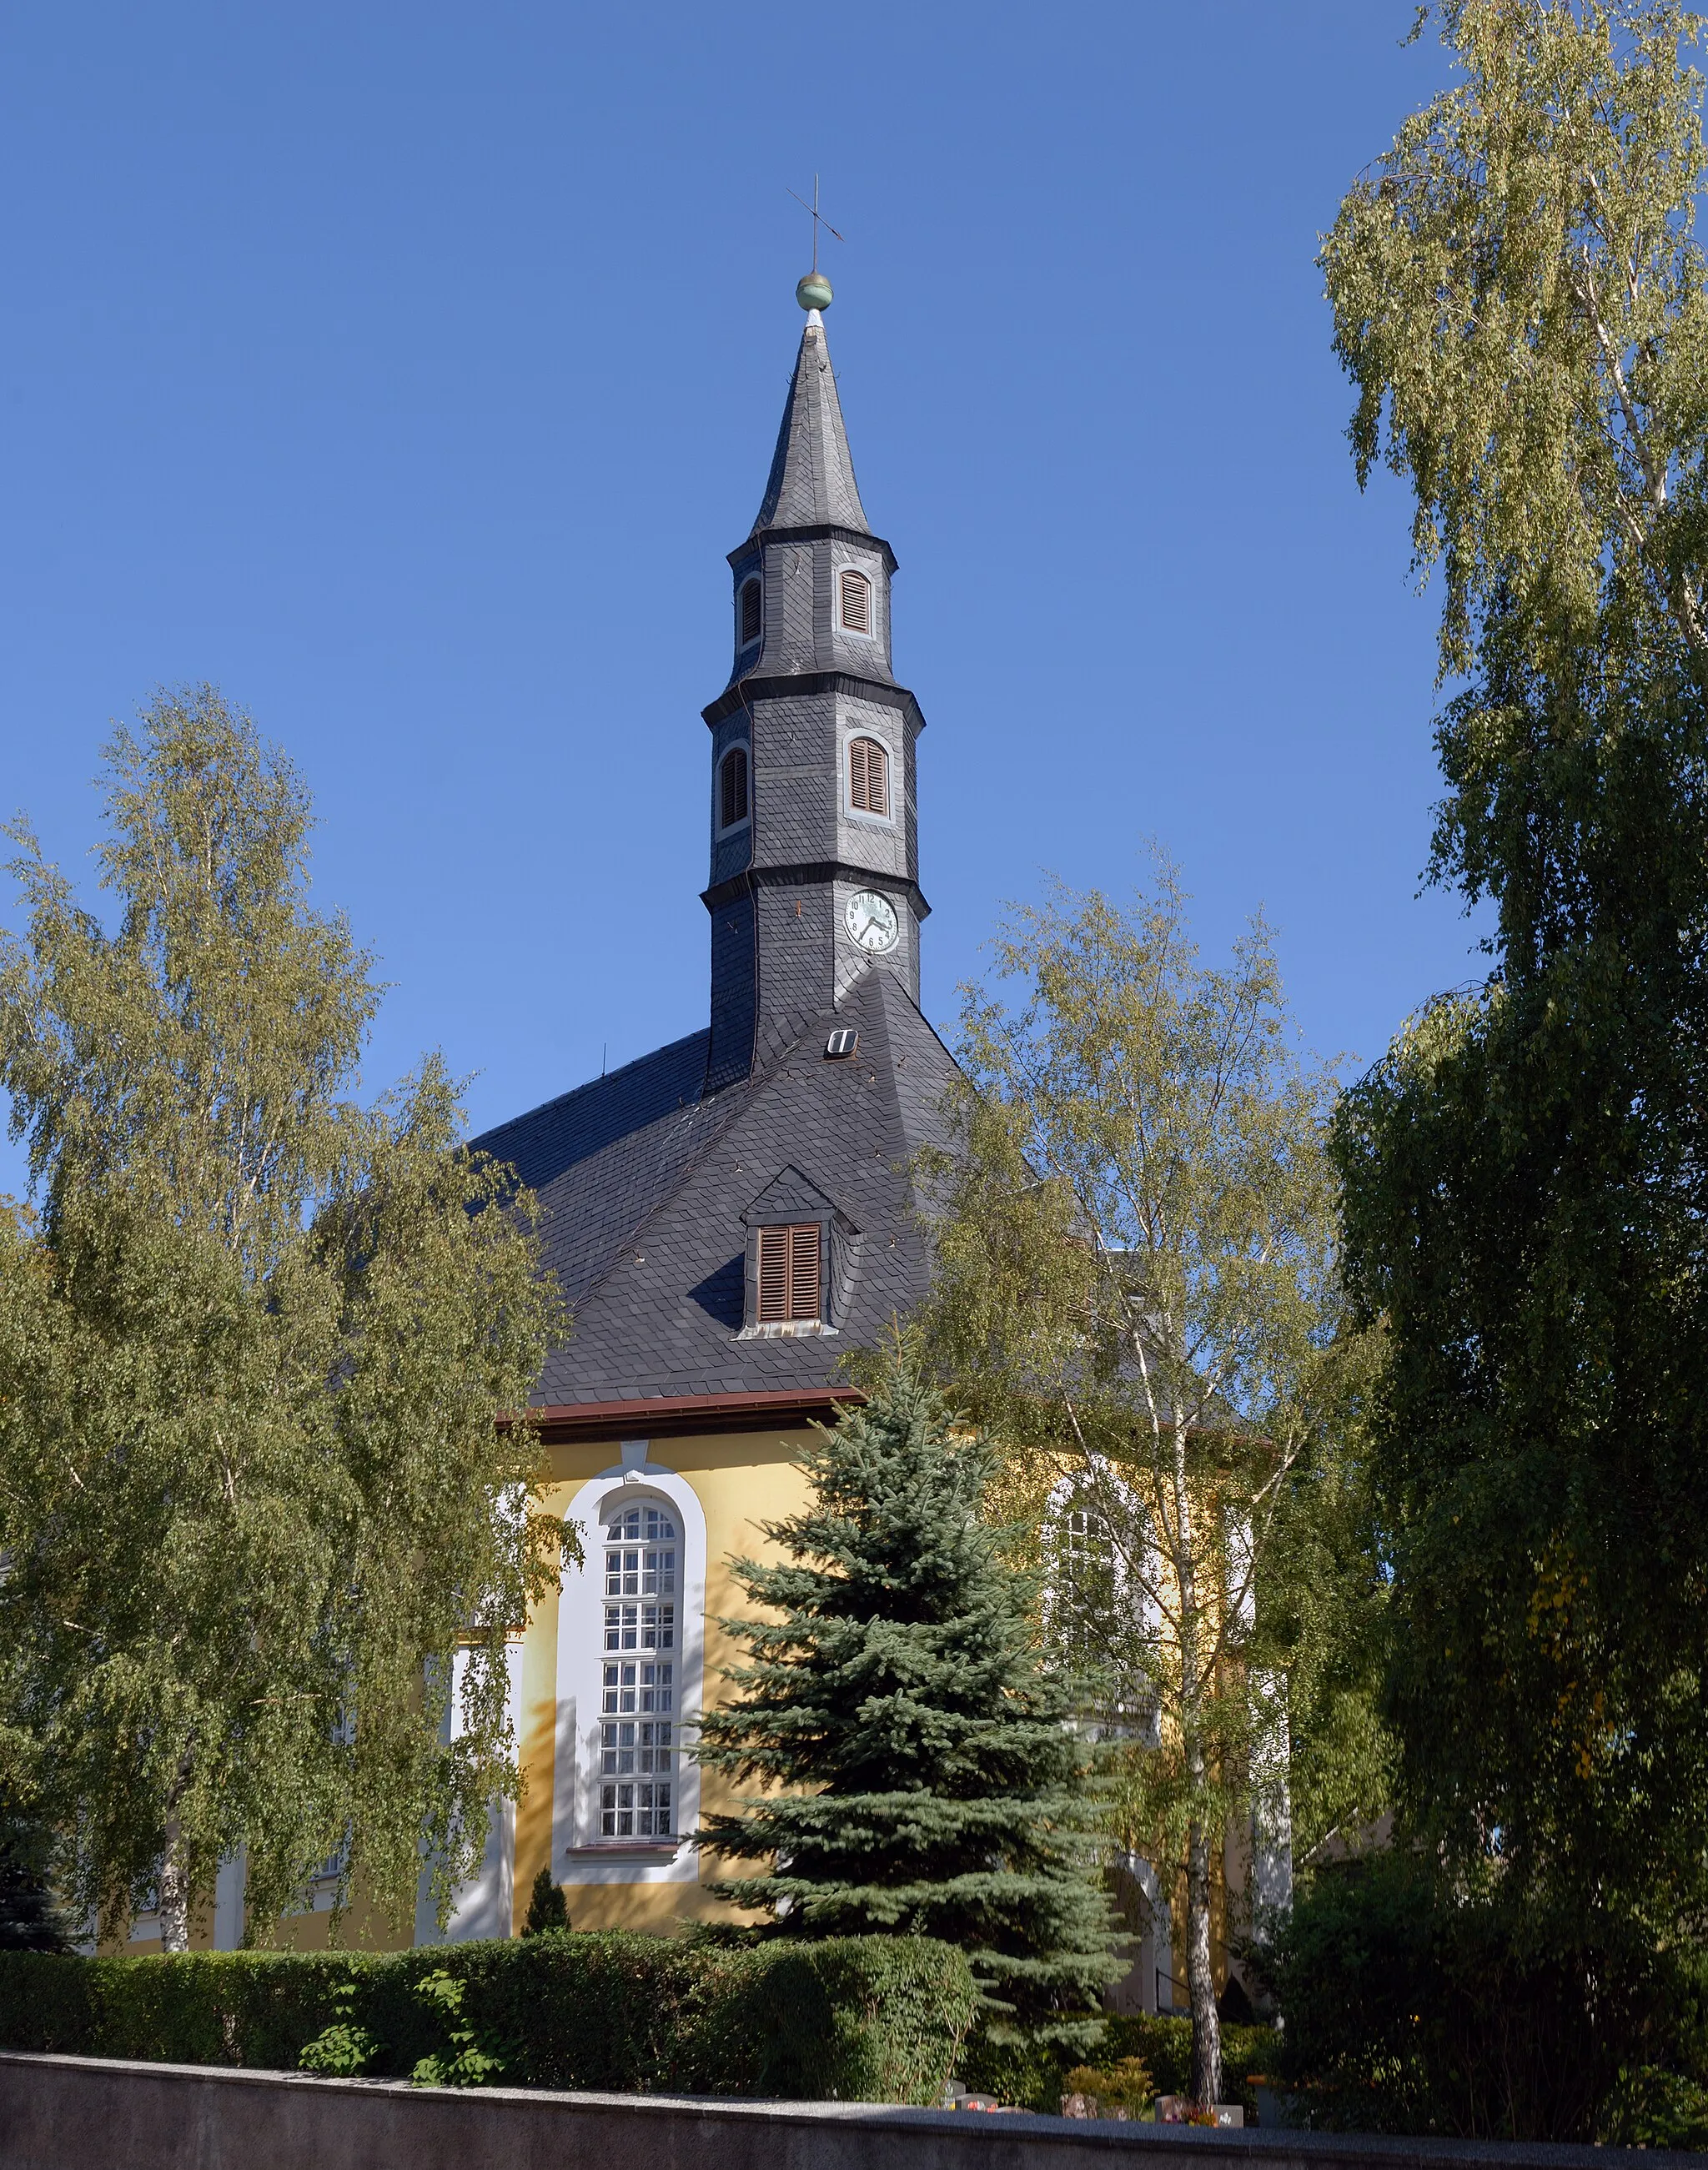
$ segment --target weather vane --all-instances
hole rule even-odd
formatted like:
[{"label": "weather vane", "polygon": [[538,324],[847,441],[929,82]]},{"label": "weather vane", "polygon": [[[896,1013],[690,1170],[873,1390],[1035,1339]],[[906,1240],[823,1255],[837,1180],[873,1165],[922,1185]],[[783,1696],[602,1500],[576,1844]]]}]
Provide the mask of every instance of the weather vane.
[{"label": "weather vane", "polygon": [[813,260],[811,271],[797,283],[796,295],[800,306],[805,310],[821,310],[830,305],[834,295],[829,279],[819,270],[818,254],[820,226],[841,243],[846,238],[824,218],[819,208],[819,176],[815,173],[814,195],[811,204],[791,188],[786,191],[810,214],[813,221]]}]

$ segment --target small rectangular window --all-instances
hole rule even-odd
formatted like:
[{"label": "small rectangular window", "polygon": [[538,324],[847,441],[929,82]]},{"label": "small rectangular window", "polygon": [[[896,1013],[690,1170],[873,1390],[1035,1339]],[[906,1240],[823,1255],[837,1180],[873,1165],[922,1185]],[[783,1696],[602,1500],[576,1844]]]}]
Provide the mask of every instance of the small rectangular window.
[{"label": "small rectangular window", "polygon": [[820,1318],[821,1232],[819,1223],[761,1228],[758,1238],[759,1260],[758,1323],[816,1322]]},{"label": "small rectangular window", "polygon": [[840,585],[842,626],[848,630],[867,634],[872,630],[871,585],[865,576],[858,572],[845,570],[841,575]]}]

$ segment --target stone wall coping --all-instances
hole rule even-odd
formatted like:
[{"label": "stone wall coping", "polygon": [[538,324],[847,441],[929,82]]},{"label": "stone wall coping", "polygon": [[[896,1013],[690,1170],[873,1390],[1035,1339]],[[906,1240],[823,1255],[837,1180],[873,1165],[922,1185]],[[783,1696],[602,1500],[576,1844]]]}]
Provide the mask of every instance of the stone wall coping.
[{"label": "stone wall coping", "polygon": [[[1302,2170],[1331,2162],[1385,2170],[1453,2163],[1544,2170],[1609,2170],[1639,2151],[1563,2144],[1496,2142],[1256,2129],[1241,2130],[846,2103],[557,2092],[525,2088],[419,2089],[407,2082],[0,2050],[0,2162],[24,2166],[75,2160],[142,2170],[180,2161],[254,2167],[264,2127],[269,2165],[363,2163],[478,2170],[487,2162],[515,2170],[564,2160],[568,2151],[601,2159],[606,2170],[667,2163],[678,2170],[1072,2170],[1097,2158],[1186,2149],[1214,2163]],[[1704,2155],[1642,2150],[1645,2170],[1702,2170]]]}]

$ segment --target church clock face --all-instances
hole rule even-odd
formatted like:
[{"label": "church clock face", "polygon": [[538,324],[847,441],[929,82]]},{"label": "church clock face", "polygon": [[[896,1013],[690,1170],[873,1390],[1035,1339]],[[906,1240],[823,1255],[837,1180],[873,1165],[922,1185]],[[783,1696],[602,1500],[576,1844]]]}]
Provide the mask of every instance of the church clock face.
[{"label": "church clock face", "polygon": [[860,949],[873,954],[886,952],[894,947],[899,936],[899,922],[895,908],[888,898],[875,891],[860,890],[850,896],[845,911],[845,922],[851,938]]}]

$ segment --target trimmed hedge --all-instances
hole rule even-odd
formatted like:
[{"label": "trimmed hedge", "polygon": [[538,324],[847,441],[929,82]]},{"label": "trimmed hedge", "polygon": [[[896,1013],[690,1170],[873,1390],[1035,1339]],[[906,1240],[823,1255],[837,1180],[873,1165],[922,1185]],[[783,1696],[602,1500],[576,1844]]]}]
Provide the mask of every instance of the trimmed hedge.
[{"label": "trimmed hedge", "polygon": [[697,1948],[631,1932],[552,1932],[522,1939],[429,1947],[393,1954],[236,1953],[96,1959],[0,1953],[0,2047],[139,2060],[295,2070],[307,2045],[338,2023],[364,2029],[375,2045],[361,2070],[371,2076],[409,2077],[419,2060],[447,2050],[445,2015],[416,1986],[428,1975],[444,1972],[462,1986],[460,2023],[500,2066],[499,2083],[567,2089],[928,2103],[937,2101],[976,2008],[971,1975],[959,1950],[931,1940],[874,1936],[734,1949]]}]

